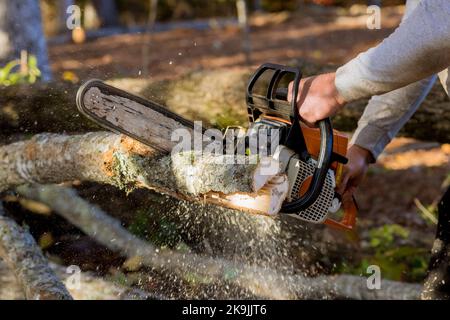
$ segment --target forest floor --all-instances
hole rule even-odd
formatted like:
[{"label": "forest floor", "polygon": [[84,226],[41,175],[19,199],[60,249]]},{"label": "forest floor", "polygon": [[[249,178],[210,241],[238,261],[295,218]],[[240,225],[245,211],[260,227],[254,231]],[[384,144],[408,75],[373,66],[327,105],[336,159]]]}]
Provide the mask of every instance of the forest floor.
[{"label": "forest floor", "polygon": [[[142,51],[144,44],[149,41],[149,73],[151,78],[155,80],[175,78],[184,73],[195,70],[219,68],[234,68],[246,65],[245,56],[242,51],[240,30],[235,26],[223,28],[214,28],[213,21],[209,30],[198,30],[180,29],[155,33],[149,38],[143,34],[125,34],[95,39],[80,45],[72,44],[54,45],[50,46],[50,59],[54,73],[61,76],[64,71],[73,71],[80,79],[95,78],[107,79],[121,77],[144,77]],[[322,64],[341,64],[377,43],[392,32],[401,19],[403,7],[390,7],[382,10],[381,29],[368,30],[366,25],[368,17],[364,14],[367,10],[363,7],[354,6],[352,10],[318,8],[292,14],[285,12],[255,16],[251,20],[251,64],[257,66],[265,62],[287,63],[298,58],[306,59]]]},{"label": "forest floor", "polygon": [[[396,280],[422,282],[434,234],[435,205],[449,176],[450,145],[419,141],[407,138],[396,138],[369,171],[367,178],[362,184],[356,195],[360,209],[358,231],[363,248],[367,249],[356,263],[336,266],[336,271],[359,274],[365,265],[376,263],[388,272],[386,277]],[[293,14],[282,13],[253,17],[251,34],[252,50],[252,67],[265,62],[289,63],[303,59],[324,65],[339,65],[379,42],[393,31],[400,21],[404,7],[385,8],[382,12],[382,29],[369,31],[366,27],[367,15],[355,6],[351,11],[331,10],[310,11]],[[248,68],[241,47],[240,32],[235,26],[222,29],[213,28],[204,31],[186,29],[161,32],[151,36],[148,77],[152,80],[175,79],[187,73],[199,70]],[[55,77],[80,82],[91,78],[112,79],[124,78],[144,79],[146,73],[142,69],[142,46],[147,37],[140,34],[125,34],[90,40],[82,45],[68,44],[51,45],[50,58]],[[127,281],[116,267],[123,263],[123,259],[96,244],[59,219],[45,226],[30,229],[55,261],[66,265],[75,263],[88,270],[98,271],[118,281]],[[94,193],[89,199],[96,203],[98,185],[79,191],[85,195]],[[27,223],[33,225],[33,219],[41,223],[45,217],[28,218]],[[113,196],[108,206],[115,207],[114,199],[120,197]],[[50,229],[54,232],[49,239],[48,233]],[[154,286],[160,285],[155,279]],[[175,293],[175,297],[184,295]]]}]

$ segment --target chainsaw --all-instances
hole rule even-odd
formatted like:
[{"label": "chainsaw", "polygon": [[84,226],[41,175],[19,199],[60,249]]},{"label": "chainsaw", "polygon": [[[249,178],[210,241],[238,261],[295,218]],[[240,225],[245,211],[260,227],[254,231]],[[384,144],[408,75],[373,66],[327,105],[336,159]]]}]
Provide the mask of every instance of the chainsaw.
[{"label": "chainsaw", "polygon": [[[286,173],[289,183],[288,195],[280,210],[280,214],[288,214],[304,221],[317,224],[322,223],[341,229],[348,230],[355,229],[357,206],[354,198],[343,197],[334,191],[342,176],[343,167],[347,162],[346,156],[348,141],[346,136],[333,129],[329,118],[318,121],[317,128],[311,128],[301,122],[297,106],[298,89],[302,75],[299,68],[267,63],[259,67],[248,82],[246,93],[246,101],[249,124],[249,128],[240,142],[247,144],[263,130],[267,132],[276,132],[278,143],[277,148],[270,155],[280,163],[281,171]],[[80,87],[77,94],[77,106],[80,112],[103,127],[114,132],[124,134],[158,150],[167,151],[150,138],[147,131],[156,128],[145,128],[145,117],[161,116],[172,119],[186,128],[194,129],[194,123],[156,103],[108,85],[99,80],[90,80]],[[131,117],[133,121],[139,119],[144,126],[136,126],[136,122],[106,116],[107,110],[114,110],[123,107],[123,117]],[[89,93],[91,100],[95,100],[91,106],[84,104]],[[288,87],[290,83],[294,84],[290,99]],[[265,145],[266,150],[272,150],[269,145]],[[92,90],[99,93],[92,96]],[[125,105],[123,101],[130,101]]]}]

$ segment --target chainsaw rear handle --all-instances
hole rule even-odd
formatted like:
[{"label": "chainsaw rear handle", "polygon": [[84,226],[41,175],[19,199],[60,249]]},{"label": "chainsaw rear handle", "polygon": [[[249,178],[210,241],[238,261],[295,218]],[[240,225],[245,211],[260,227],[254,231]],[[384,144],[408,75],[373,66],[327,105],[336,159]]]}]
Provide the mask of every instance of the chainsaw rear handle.
[{"label": "chainsaw rear handle", "polygon": [[[290,122],[291,126],[285,141],[280,142],[291,148],[296,152],[305,152],[306,146],[300,124],[300,118],[297,106],[297,99],[300,81],[302,76],[301,72],[299,68],[289,67],[270,63],[266,63],[259,67],[249,81],[246,94],[249,118],[250,122],[256,121],[261,115],[265,115],[279,117]],[[333,129],[330,119],[327,118],[317,122],[320,129],[321,144],[316,166],[311,182],[307,191],[299,198],[282,206],[281,212],[286,213],[295,213],[305,210],[315,202],[320,194],[332,161],[333,147]],[[255,94],[254,91],[255,85],[261,77],[267,71],[274,73],[269,81],[265,95]],[[287,75],[294,76],[291,103],[287,104],[287,88],[279,88],[280,80]]]}]

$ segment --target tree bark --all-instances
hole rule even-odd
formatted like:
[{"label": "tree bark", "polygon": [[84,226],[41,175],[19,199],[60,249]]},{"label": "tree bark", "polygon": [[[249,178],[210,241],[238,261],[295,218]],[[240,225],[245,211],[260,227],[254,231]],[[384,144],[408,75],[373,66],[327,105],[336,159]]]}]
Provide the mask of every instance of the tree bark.
[{"label": "tree bark", "polygon": [[102,27],[112,27],[117,26],[119,22],[119,18],[117,8],[115,1],[116,0],[93,0],[93,3],[95,7],[97,14],[100,18]]},{"label": "tree bark", "polygon": [[[74,300],[143,300],[166,299],[166,297],[149,293],[139,289],[129,288],[115,283],[99,277],[88,272],[79,273],[80,287],[70,287],[68,290]],[[16,278],[3,261],[0,259],[0,300],[20,300],[27,299],[21,287]],[[48,264],[53,271],[63,282],[67,282],[71,274],[67,272],[67,267],[52,263]]]},{"label": "tree bark", "polygon": [[236,0],[236,4],[238,20],[242,35],[242,42],[241,46],[245,56],[245,60],[247,65],[251,65],[251,46],[250,33],[250,29],[248,21],[248,11],[247,4],[245,0]]},{"label": "tree bark", "polygon": [[448,189],[438,203],[438,220],[436,236],[431,253],[432,253],[428,269],[428,273],[424,283],[424,289],[421,296],[422,299],[431,299],[450,300],[450,187]]},{"label": "tree bark", "polygon": [[61,299],[65,300],[72,299],[71,295],[50,268],[46,259],[30,234],[25,230],[17,225],[12,219],[8,218],[4,215],[3,208],[0,202],[0,256],[5,260],[7,264],[13,271],[16,277],[20,282],[25,293],[26,298],[32,300],[57,300]]},{"label": "tree bark", "polygon": [[46,42],[43,32],[40,5],[38,0],[22,0],[20,1],[6,0],[0,2],[0,66],[8,62],[20,58],[21,50],[26,50],[28,53],[36,56],[38,61],[38,65],[42,75],[42,80],[47,81],[51,80],[51,71],[49,63]]},{"label": "tree bark", "polygon": [[[111,184],[128,191],[142,187],[156,190],[173,196],[179,199],[213,203],[232,208],[240,208],[251,211],[269,214],[276,213],[287,195],[288,182],[285,176],[274,172],[269,175],[262,174],[264,159],[255,164],[223,164],[220,160],[218,165],[214,159],[220,159],[227,156],[218,156],[209,161],[194,153],[189,152],[166,156],[129,138],[109,133],[92,133],[80,136],[65,136],[45,134],[39,135],[28,141],[15,143],[0,148],[0,191],[22,184],[31,182],[48,183],[59,183],[65,181],[80,180]],[[241,202],[240,195],[259,201],[267,201],[264,206],[252,206]],[[189,171],[196,172],[202,171],[202,175],[189,173]]]}]

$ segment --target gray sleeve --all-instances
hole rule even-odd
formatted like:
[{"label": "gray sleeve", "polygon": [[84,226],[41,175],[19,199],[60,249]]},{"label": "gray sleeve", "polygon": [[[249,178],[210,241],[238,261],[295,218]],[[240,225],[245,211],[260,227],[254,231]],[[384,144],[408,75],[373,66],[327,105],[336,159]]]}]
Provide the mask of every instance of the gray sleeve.
[{"label": "gray sleeve", "polygon": [[437,76],[432,77],[393,91],[380,96],[374,96],[369,102],[363,114],[358,123],[358,127],[355,132],[352,138],[351,143],[362,147],[370,151],[375,161],[385,147],[393,138],[416,111],[428,94],[436,80]]},{"label": "gray sleeve", "polygon": [[336,75],[336,86],[341,95],[348,101],[355,100],[385,93],[397,89],[435,74],[446,68],[450,65],[450,0],[422,0],[418,5],[393,33],[380,44],[355,58],[337,70]]}]

